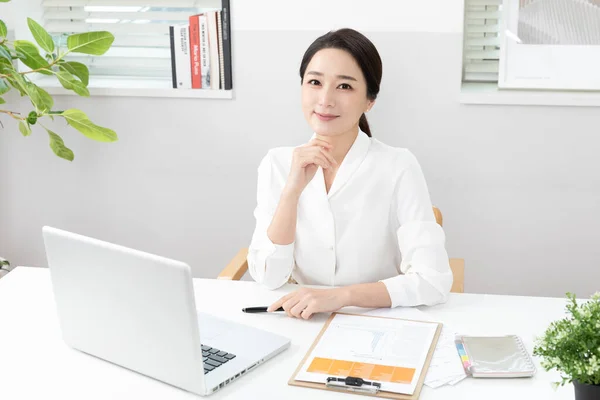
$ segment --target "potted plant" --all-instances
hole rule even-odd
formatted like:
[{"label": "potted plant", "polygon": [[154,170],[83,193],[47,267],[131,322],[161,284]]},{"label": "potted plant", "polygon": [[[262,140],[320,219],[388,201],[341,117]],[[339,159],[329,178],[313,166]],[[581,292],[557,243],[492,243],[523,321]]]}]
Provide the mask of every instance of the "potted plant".
[{"label": "potted plant", "polygon": [[587,302],[577,302],[574,294],[567,293],[568,302],[566,308],[568,315],[564,319],[552,322],[543,335],[536,339],[533,354],[542,357],[541,365],[546,371],[553,370],[559,371],[562,378],[560,382],[555,382],[556,387],[573,382],[576,400],[585,400],[600,399],[600,291]]},{"label": "potted plant", "polygon": [[[65,89],[71,90],[81,96],[89,96],[89,68],[80,62],[68,61],[65,57],[71,53],[80,53],[98,56],[104,54],[112,45],[114,37],[110,32],[100,31],[62,36],[56,40],[39,24],[32,19],[27,18],[28,28],[37,44],[26,40],[9,40],[7,25],[0,18],[0,117],[4,116],[18,122],[18,128],[23,136],[29,136],[35,126],[40,127],[47,132],[50,147],[55,154],[65,160],[74,161],[74,152],[66,146],[62,138],[48,123],[56,118],[62,118],[73,128],[92,140],[103,142],[113,142],[117,140],[117,134],[110,129],[94,124],[83,111],[73,108],[65,110],[55,110],[53,97],[43,89],[37,85],[32,77],[43,75],[55,77]],[[16,90],[22,97],[26,96],[30,100],[31,108],[25,112],[19,112],[6,105],[6,100],[2,97],[12,90]],[[10,263],[0,257],[0,277],[10,271]],[[16,62],[20,61],[30,69],[19,72]],[[2,120],[0,120],[0,128],[6,128]],[[0,0],[1,4],[11,0]]]},{"label": "potted plant", "polygon": [[[9,40],[6,24],[0,19],[0,115],[5,115],[17,121],[19,130],[23,136],[29,136],[34,126],[42,127],[48,134],[50,147],[56,155],[66,160],[73,161],[74,155],[60,136],[46,125],[46,121],[64,117],[66,123],[92,140],[103,142],[113,142],[117,140],[115,131],[93,124],[84,112],[78,109],[54,110],[54,101],[51,95],[37,85],[31,76],[42,75],[55,77],[65,89],[71,90],[81,96],[88,96],[89,71],[86,65],[79,62],[69,61],[64,58],[71,53],[80,53],[98,56],[104,54],[112,45],[114,37],[110,32],[99,31],[68,35],[64,39],[65,49],[58,45],[63,42],[63,37],[56,41],[42,26],[32,19],[27,18],[28,27],[37,45],[27,40]],[[4,108],[5,101],[2,96],[14,89],[22,96],[27,96],[32,104],[30,111],[22,113]],[[15,64],[18,59],[30,70],[19,71]],[[0,0],[1,4],[11,0]]]},{"label": "potted plant", "polygon": [[0,257],[0,278],[1,278],[11,271],[10,263],[6,260]]}]

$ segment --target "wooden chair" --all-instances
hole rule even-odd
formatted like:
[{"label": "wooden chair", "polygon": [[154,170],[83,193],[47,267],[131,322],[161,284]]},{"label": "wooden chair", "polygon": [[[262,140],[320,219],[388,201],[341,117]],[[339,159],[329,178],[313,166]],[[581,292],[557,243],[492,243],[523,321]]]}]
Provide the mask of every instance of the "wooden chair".
[{"label": "wooden chair", "polygon": [[[217,279],[232,280],[240,280],[242,276],[246,273],[248,266],[247,262],[248,248],[243,248],[238,253],[220,273]],[[451,288],[451,292],[458,293],[464,293],[464,272],[465,264],[464,259],[450,258],[449,260],[451,269],[453,274],[453,284]],[[443,219],[441,211],[437,207],[433,207],[434,214],[437,222],[441,227],[443,223]]]}]

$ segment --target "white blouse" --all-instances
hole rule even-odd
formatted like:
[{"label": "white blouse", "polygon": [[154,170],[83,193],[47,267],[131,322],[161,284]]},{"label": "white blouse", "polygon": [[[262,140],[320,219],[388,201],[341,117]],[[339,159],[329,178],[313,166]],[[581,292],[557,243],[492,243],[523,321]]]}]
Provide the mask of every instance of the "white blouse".
[{"label": "white blouse", "polygon": [[294,147],[271,148],[258,167],[257,204],[254,213],[256,224],[248,254],[249,272],[254,280],[271,289],[277,288],[288,282],[290,275],[298,284],[340,286],[380,281],[384,283],[391,297],[392,307],[403,306],[432,305],[446,301],[453,279],[445,246],[445,235],[441,226],[436,223],[427,186],[418,161],[409,150],[391,147],[360,132],[340,166],[328,194],[321,167],[299,198],[295,241],[287,245],[277,245],[270,240],[267,233],[289,173]]}]

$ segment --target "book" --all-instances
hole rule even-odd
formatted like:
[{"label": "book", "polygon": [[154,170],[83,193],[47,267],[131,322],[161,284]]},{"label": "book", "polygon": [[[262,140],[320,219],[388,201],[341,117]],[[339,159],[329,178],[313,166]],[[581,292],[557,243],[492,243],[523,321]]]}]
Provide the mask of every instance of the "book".
[{"label": "book", "polygon": [[172,47],[171,52],[172,60],[171,60],[173,84],[173,88],[178,88],[187,89],[192,87],[191,71],[190,66],[189,26],[189,24],[173,25],[173,34],[171,42]]},{"label": "book", "polygon": [[221,35],[222,33],[223,51],[224,75],[224,85],[223,89],[228,90],[232,90],[232,58],[231,43],[230,4],[230,0],[221,0],[221,9],[222,28]]},{"label": "book", "polygon": [[200,39],[199,34],[199,15],[193,15],[189,17],[189,27],[190,37],[189,41],[190,45],[190,62],[191,74],[192,88],[197,89],[201,88],[201,73],[200,52],[199,43]]},{"label": "book", "polygon": [[171,58],[172,80],[172,86],[173,88],[177,88],[176,66],[175,57],[175,28],[172,24],[169,28],[170,46]]},{"label": "book", "polygon": [[209,75],[210,81],[210,89],[218,90],[220,85],[220,76],[218,41],[217,11],[210,11],[206,12],[207,28],[208,46],[210,57],[210,71]]},{"label": "book", "polygon": [[210,89],[210,72],[211,68],[209,46],[208,36],[207,17],[204,13],[199,16],[200,51],[200,56],[201,84],[201,88],[206,89]]},{"label": "book", "polygon": [[477,336],[459,335],[456,341],[457,349],[467,373],[475,378],[505,378],[532,377],[536,372],[536,368],[532,358],[526,349],[520,337],[516,335],[494,336]]},{"label": "book", "polygon": [[220,81],[219,88],[224,90],[225,84],[224,62],[223,47],[223,42],[222,19],[222,11],[217,12],[217,24],[218,42],[219,64],[219,73]]}]

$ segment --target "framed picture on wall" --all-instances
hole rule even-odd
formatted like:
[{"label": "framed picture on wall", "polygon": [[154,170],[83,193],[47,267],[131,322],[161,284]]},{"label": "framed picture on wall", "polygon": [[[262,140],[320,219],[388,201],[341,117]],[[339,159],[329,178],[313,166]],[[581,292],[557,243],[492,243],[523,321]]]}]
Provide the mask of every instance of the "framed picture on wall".
[{"label": "framed picture on wall", "polygon": [[499,76],[498,87],[512,89],[594,90],[600,90],[600,0],[504,0],[503,9],[503,28],[501,34]]}]

